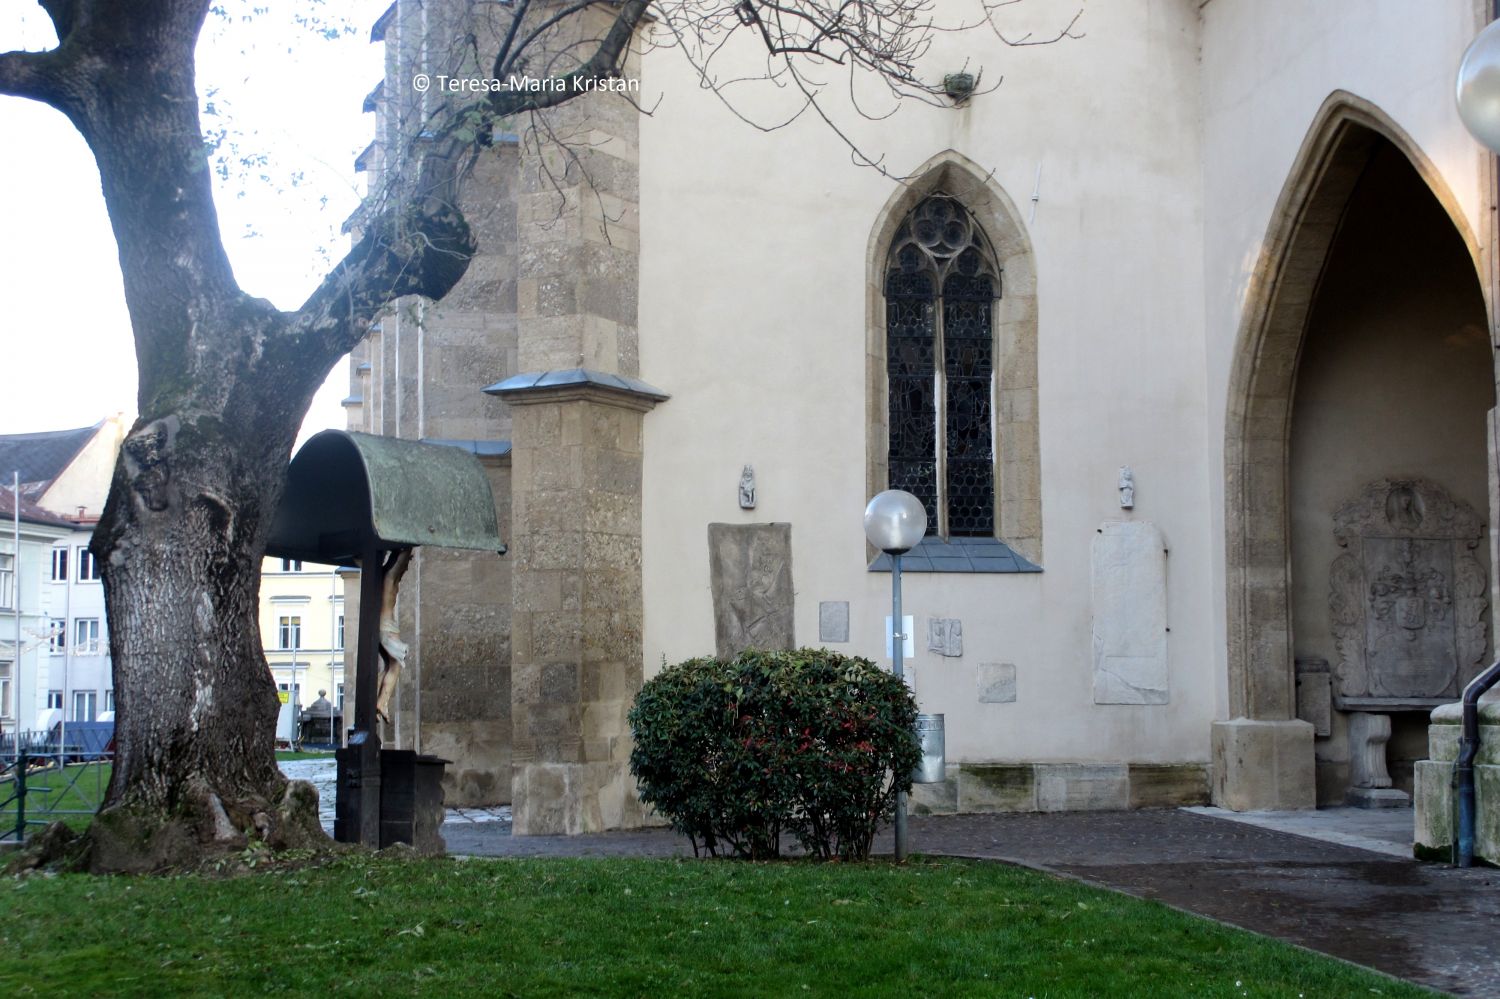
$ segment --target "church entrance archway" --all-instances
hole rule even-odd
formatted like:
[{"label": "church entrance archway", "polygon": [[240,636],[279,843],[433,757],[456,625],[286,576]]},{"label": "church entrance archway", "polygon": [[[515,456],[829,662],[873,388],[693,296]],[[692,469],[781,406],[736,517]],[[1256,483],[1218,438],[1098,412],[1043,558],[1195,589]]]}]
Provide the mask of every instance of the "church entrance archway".
[{"label": "church entrance archway", "polygon": [[1489,552],[1479,533],[1489,519],[1486,414],[1494,404],[1494,383],[1475,245],[1444,186],[1413,144],[1375,108],[1346,94],[1327,103],[1282,197],[1247,309],[1231,380],[1226,431],[1226,560],[1228,591],[1230,720],[1214,724],[1215,798],[1235,810],[1342,804],[1353,785],[1410,787],[1410,761],[1425,755],[1425,707],[1453,697],[1488,653]]}]

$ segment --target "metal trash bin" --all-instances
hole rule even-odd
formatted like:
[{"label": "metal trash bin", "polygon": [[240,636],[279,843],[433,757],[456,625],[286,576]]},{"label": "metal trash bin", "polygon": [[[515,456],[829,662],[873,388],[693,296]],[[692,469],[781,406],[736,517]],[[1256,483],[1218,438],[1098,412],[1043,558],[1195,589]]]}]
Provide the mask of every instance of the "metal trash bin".
[{"label": "metal trash bin", "polygon": [[933,714],[921,714],[917,715],[916,730],[923,758],[913,772],[912,779],[914,783],[923,784],[941,783],[946,779],[945,768],[945,721],[943,713]]}]

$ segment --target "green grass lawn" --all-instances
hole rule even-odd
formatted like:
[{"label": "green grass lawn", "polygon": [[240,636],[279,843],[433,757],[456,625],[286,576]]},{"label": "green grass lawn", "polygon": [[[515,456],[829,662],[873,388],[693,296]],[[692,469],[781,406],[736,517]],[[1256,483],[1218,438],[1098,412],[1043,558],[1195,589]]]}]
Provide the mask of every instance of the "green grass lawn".
[{"label": "green grass lawn", "polygon": [[[60,819],[76,830],[82,830],[89,824],[102,799],[111,775],[111,766],[105,762],[73,764],[61,770],[30,771],[27,778],[26,814],[29,829],[34,833],[43,825]],[[16,827],[17,802],[12,799],[15,790],[14,782],[7,780],[0,785],[0,825],[0,832],[8,833]]]},{"label": "green grass lawn", "polygon": [[1001,864],[946,860],[861,865],[630,860],[403,861],[363,857],[230,879],[61,876],[0,880],[0,987],[7,993],[79,996],[293,995],[662,996],[1280,996],[1411,996],[1431,994],[1304,951],[1145,902]]}]

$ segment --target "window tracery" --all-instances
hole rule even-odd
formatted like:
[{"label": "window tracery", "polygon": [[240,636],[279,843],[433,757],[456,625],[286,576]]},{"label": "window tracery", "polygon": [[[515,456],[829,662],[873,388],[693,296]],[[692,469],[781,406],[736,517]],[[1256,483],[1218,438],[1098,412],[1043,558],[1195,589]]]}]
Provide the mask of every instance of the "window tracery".
[{"label": "window tracery", "polygon": [[913,492],[927,508],[930,534],[945,536],[993,536],[995,527],[994,494],[994,306],[1001,293],[1001,274],[985,236],[972,214],[956,198],[937,192],[921,201],[903,221],[892,242],[885,281],[889,416],[889,487]]}]

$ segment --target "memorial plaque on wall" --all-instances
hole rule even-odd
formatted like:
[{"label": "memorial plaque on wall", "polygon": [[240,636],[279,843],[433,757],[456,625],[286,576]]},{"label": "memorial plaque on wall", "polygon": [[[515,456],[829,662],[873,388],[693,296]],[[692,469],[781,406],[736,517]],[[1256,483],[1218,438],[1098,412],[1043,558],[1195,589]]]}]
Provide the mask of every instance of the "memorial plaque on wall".
[{"label": "memorial plaque on wall", "polygon": [[729,658],[746,648],[785,650],[793,649],[794,591],[792,586],[790,524],[708,525],[710,576],[715,622],[716,656]]},{"label": "memorial plaque on wall", "polygon": [[1487,574],[1476,556],[1483,525],[1473,509],[1430,480],[1380,480],[1367,485],[1359,497],[1334,514],[1334,536],[1344,551],[1330,567],[1330,612],[1338,653],[1337,688],[1344,698],[1430,699],[1455,697],[1483,663],[1486,648]]}]

